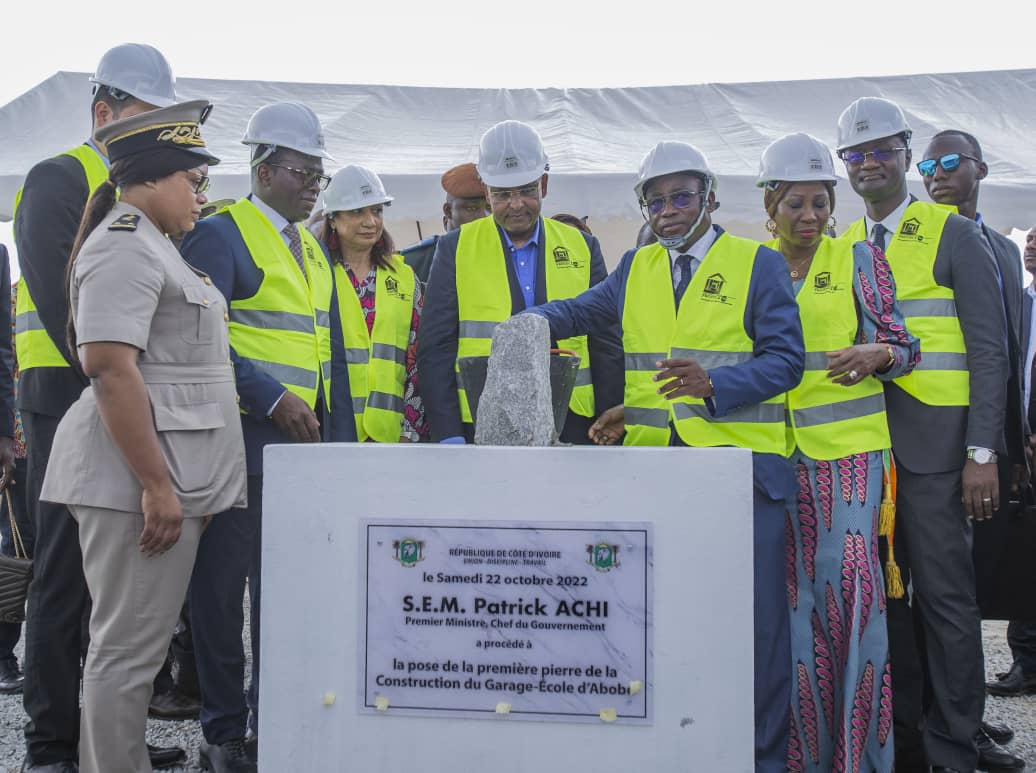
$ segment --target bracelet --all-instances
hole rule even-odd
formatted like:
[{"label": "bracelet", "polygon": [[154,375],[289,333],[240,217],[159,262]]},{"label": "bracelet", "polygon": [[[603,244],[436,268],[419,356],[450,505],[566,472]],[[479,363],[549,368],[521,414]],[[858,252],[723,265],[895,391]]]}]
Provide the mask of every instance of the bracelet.
[{"label": "bracelet", "polygon": [[895,363],[896,359],[894,350],[892,346],[886,343],[885,347],[887,351],[889,356],[889,360],[886,364],[886,369],[892,367]]}]

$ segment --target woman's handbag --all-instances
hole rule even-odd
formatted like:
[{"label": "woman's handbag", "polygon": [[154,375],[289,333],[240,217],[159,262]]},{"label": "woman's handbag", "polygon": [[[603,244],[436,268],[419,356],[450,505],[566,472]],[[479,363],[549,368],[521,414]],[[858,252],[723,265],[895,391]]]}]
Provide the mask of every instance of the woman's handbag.
[{"label": "woman's handbag", "polygon": [[15,551],[15,556],[0,555],[0,622],[13,623],[21,623],[25,618],[25,606],[28,587],[31,580],[33,561],[27,554],[15,518],[9,489],[5,488],[4,495]]}]

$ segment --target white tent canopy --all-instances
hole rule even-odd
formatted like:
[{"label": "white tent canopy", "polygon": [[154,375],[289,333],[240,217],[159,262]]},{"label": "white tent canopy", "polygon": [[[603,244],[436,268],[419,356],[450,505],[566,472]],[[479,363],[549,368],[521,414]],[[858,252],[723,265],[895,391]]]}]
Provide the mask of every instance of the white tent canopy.
[{"label": "white tent canopy", "polygon": [[[300,100],[315,109],[324,124],[331,171],[347,163],[361,163],[379,172],[395,199],[388,224],[421,221],[425,235],[438,231],[443,194],[438,179],[446,168],[475,159],[480,133],[497,121],[510,118],[531,122],[542,134],[551,162],[551,183],[544,214],[565,211],[590,216],[592,228],[611,220],[619,226],[609,256],[613,262],[633,240],[640,218],[632,189],[635,171],[644,153],[660,139],[681,139],[701,147],[718,175],[721,207],[714,220],[748,235],[760,236],[765,217],[754,181],[761,152],[770,141],[793,131],[807,131],[834,146],[837,116],[855,97],[879,95],[900,103],[914,130],[915,163],[932,134],[947,127],[967,130],[980,138],[991,175],[982,185],[981,211],[987,222],[1001,231],[1031,226],[1036,215],[1036,70],[758,83],[603,89],[474,89],[292,83],[181,78],[176,86],[181,99],[206,98],[217,106],[204,129],[209,146],[224,162],[211,170],[214,197],[236,197],[248,191],[247,149],[239,143],[250,114],[262,104],[284,100]],[[0,219],[10,219],[12,199],[26,172],[36,161],[81,142],[89,131],[90,84],[85,73],[60,72],[0,109]],[[842,183],[836,213],[843,226],[863,212],[858,198]],[[913,169],[909,178],[913,193],[925,197],[919,176]],[[405,243],[409,234],[396,234]]]}]

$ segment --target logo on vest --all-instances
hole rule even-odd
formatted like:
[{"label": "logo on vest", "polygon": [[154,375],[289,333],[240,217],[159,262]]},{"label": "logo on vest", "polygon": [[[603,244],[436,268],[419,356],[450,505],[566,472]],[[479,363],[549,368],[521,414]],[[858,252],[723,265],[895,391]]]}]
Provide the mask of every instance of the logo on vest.
[{"label": "logo on vest", "polygon": [[723,293],[723,288],[726,282],[725,278],[718,272],[707,277],[705,281],[705,286],[701,295],[701,299],[705,301],[730,305],[730,297]]},{"label": "logo on vest", "polygon": [[571,259],[569,251],[566,248],[558,246],[553,251],[553,255],[555,262],[556,268],[579,268],[581,264],[577,261]]},{"label": "logo on vest", "polygon": [[911,218],[902,223],[897,238],[902,240],[924,242],[924,236],[920,234],[921,222],[916,218]]},{"label": "logo on vest", "polygon": [[323,261],[316,257],[316,253],[310,244],[304,242],[303,247],[305,253],[306,261],[314,264],[321,269],[325,268]]},{"label": "logo on vest", "polygon": [[409,538],[403,538],[405,539],[393,541],[392,545],[394,552],[394,557],[404,568],[411,568],[424,559],[423,550],[424,546],[424,542]]},{"label": "logo on vest", "polygon": [[814,276],[814,292],[818,294],[823,294],[841,291],[842,287],[832,283],[831,271],[823,271]]},{"label": "logo on vest", "polygon": [[400,291],[398,280],[390,276],[385,279],[385,288],[388,294],[400,300],[405,301],[409,299],[407,295]]},{"label": "logo on vest", "polygon": [[604,543],[599,543],[595,545],[586,545],[586,551],[588,555],[587,563],[594,567],[598,572],[607,572],[614,568],[618,568],[620,565],[618,557],[619,545],[611,545]]}]

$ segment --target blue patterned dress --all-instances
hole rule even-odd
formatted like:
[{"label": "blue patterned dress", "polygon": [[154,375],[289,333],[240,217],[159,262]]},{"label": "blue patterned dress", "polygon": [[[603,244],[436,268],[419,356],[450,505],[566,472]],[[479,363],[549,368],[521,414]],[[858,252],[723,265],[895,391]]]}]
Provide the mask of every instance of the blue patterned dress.
[{"label": "blue patterned dress", "polygon": [[[820,773],[888,773],[893,767],[891,684],[886,623],[886,603],[883,574],[878,552],[878,516],[882,490],[882,455],[879,450],[830,461],[812,459],[796,448],[791,459],[799,484],[797,514],[789,514],[786,526],[786,580],[791,613],[792,662],[792,721],[787,770]],[[853,246],[854,276],[853,288],[860,324],[857,343],[891,344],[896,359],[888,373],[874,375],[885,382],[910,371],[920,358],[919,340],[909,334],[895,301],[895,286],[888,263],[878,248],[860,241]]]}]

